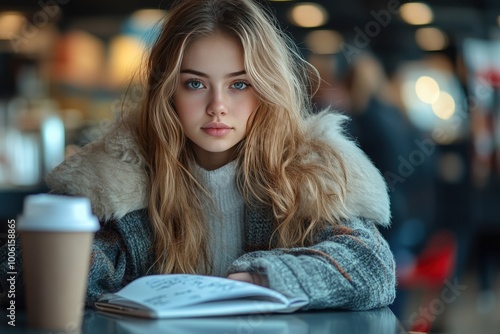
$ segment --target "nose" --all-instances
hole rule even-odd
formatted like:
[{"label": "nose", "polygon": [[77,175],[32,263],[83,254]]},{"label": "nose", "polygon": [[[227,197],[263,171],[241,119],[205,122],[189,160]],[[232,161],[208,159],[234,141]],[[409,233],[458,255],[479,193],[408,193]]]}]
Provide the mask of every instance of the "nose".
[{"label": "nose", "polygon": [[219,116],[227,114],[227,102],[225,97],[223,93],[222,92],[214,91],[212,95],[210,96],[210,100],[207,106],[207,113],[212,116]]}]

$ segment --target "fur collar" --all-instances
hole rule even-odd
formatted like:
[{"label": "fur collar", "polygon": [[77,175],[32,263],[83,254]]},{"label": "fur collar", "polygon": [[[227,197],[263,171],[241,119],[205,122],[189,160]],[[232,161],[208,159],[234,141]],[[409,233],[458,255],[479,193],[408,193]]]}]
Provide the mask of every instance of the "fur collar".
[{"label": "fur collar", "polygon": [[[66,160],[52,171],[46,178],[46,182],[53,192],[63,194],[89,197],[94,213],[102,220],[120,218],[132,211],[147,207],[147,177],[142,160],[130,135],[125,131],[117,130],[114,135],[87,145],[76,154]],[[347,167],[348,186],[346,197],[346,205],[353,215],[372,219],[381,225],[386,226],[390,224],[390,204],[386,184],[380,173],[357,145],[345,136],[341,125],[349,118],[343,115],[327,112],[311,117],[307,124],[307,133],[314,137],[321,138],[330,144],[342,156]]]}]

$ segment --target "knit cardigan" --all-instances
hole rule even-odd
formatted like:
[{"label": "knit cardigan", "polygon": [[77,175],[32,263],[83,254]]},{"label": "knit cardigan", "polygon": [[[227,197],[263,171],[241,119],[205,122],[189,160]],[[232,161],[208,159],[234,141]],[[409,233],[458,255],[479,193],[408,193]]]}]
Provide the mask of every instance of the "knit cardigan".
[{"label": "knit cardigan", "polygon": [[[272,216],[269,208],[247,207],[245,211],[244,239],[245,243],[245,254],[233,262],[227,273],[244,272],[260,273],[267,276],[269,287],[291,297],[305,297],[310,301],[303,309],[337,308],[351,310],[366,310],[391,304],[395,297],[395,262],[387,243],[379,233],[377,226],[388,226],[390,222],[389,200],[386,185],[380,173],[356,144],[343,134],[342,125],[348,118],[334,113],[325,113],[309,118],[306,133],[326,142],[335,149],[347,167],[347,185],[345,202],[351,215],[340,224],[350,228],[352,232],[345,235],[340,225],[333,225],[315,234],[313,246],[305,247],[268,249],[273,229]],[[53,192],[70,195],[85,196],[91,200],[93,211],[102,220],[101,228],[96,234],[92,250],[86,305],[92,307],[102,293],[115,292],[134,279],[154,272],[149,271],[154,261],[152,232],[147,215],[147,179],[143,163],[132,137],[125,131],[119,131],[117,135],[103,139],[88,145],[53,170],[46,180]],[[7,303],[7,250],[4,246],[0,251],[0,281],[3,291],[0,297],[1,304]],[[22,292],[22,270],[18,270],[17,291]],[[330,185],[334,180],[322,180]],[[316,154],[312,153],[309,159],[314,159]],[[18,258],[17,268],[22,267]]]}]

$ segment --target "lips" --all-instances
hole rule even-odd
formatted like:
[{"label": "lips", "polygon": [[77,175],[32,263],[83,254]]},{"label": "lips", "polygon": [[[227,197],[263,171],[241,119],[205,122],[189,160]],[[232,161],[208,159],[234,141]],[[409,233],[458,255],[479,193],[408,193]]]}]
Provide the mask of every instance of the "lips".
[{"label": "lips", "polygon": [[224,136],[232,130],[232,127],[231,127],[224,123],[220,122],[212,122],[205,125],[201,128],[204,132],[211,136],[218,137]]}]

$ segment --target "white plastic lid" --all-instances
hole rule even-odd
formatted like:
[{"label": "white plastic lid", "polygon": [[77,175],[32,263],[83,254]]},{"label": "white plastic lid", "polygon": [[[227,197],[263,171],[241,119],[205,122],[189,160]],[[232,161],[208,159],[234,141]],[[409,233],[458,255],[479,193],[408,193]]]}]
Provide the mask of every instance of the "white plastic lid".
[{"label": "white plastic lid", "polygon": [[55,231],[70,232],[97,231],[100,226],[97,218],[92,213],[89,199],[84,197],[76,197],[46,194],[39,194],[35,195],[25,196],[23,212],[18,218],[17,227],[19,231]]}]

